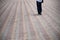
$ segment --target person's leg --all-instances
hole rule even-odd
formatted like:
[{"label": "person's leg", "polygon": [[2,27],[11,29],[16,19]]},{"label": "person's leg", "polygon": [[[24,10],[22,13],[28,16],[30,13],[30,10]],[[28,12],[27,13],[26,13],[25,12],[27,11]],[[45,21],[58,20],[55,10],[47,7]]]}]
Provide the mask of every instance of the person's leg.
[{"label": "person's leg", "polygon": [[42,6],[40,2],[37,2],[37,8],[38,14],[41,14],[42,10]]}]

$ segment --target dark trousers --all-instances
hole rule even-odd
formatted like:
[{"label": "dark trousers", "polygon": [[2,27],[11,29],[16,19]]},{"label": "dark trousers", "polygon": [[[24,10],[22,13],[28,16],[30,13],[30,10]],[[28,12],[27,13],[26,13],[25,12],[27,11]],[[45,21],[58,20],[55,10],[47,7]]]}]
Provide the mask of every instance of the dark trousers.
[{"label": "dark trousers", "polygon": [[39,14],[41,14],[42,10],[42,3],[37,1],[36,0],[37,6],[38,15]]}]

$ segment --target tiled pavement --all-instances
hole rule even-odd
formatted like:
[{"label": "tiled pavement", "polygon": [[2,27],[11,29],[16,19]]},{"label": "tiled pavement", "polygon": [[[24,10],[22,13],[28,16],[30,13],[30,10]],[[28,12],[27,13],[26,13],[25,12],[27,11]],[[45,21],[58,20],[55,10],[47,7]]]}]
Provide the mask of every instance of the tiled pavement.
[{"label": "tiled pavement", "polygon": [[44,0],[44,3],[42,4],[43,10],[42,15],[38,15],[37,13],[36,4],[36,0],[1,0],[0,3],[1,4],[0,9],[0,40],[60,40],[60,5],[59,4],[60,0]]}]

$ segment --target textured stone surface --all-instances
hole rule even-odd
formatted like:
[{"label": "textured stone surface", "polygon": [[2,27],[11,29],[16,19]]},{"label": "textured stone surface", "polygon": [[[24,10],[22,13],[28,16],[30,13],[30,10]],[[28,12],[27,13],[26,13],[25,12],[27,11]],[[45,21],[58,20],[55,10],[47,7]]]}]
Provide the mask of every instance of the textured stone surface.
[{"label": "textured stone surface", "polygon": [[36,0],[0,0],[0,40],[60,40],[60,3],[59,5],[60,1],[60,0],[44,0],[44,3],[42,4],[43,10],[42,15],[38,15],[36,7]]}]

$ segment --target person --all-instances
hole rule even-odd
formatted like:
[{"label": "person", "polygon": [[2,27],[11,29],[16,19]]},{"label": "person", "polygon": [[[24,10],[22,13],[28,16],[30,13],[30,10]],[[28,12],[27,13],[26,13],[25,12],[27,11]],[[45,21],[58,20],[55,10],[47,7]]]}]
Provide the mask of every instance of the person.
[{"label": "person", "polygon": [[37,10],[39,15],[41,15],[42,11],[42,6],[43,0],[36,0],[37,6]]}]

